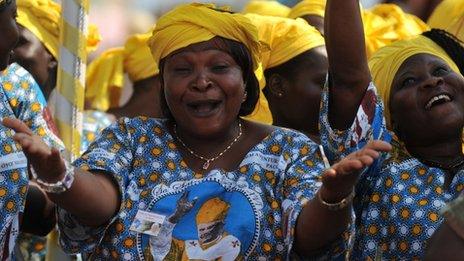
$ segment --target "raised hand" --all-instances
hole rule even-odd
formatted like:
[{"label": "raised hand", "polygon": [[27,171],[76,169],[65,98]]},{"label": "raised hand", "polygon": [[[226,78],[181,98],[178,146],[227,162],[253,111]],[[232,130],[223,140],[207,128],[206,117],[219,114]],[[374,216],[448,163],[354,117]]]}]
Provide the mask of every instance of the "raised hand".
[{"label": "raised hand", "polygon": [[392,148],[390,144],[383,141],[378,140],[374,141],[370,141],[364,148],[350,154],[346,157],[326,170],[322,177],[322,181],[323,185],[320,192],[323,199],[332,202],[336,202],[350,194],[357,182],[360,174],[364,169],[368,167],[380,156],[380,152],[389,152]]},{"label": "raised hand", "polygon": [[35,135],[22,121],[12,118],[5,118],[2,122],[3,125],[14,130],[16,132],[13,139],[20,144],[26,157],[38,176],[42,179],[48,182],[55,182],[61,180],[65,170],[64,160],[61,157],[60,153],[57,149],[48,147],[39,136]]}]

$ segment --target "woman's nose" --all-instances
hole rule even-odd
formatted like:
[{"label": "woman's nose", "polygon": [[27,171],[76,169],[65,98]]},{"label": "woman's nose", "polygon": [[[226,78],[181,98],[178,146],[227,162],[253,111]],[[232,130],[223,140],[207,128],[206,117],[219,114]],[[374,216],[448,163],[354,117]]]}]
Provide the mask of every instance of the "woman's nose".
[{"label": "woman's nose", "polygon": [[424,82],[423,87],[426,88],[433,88],[439,86],[444,83],[444,81],[442,77],[432,76],[431,74]]},{"label": "woman's nose", "polygon": [[205,73],[201,72],[199,72],[193,84],[193,87],[197,89],[202,91],[206,90],[213,85],[212,84],[212,83],[208,76]]}]

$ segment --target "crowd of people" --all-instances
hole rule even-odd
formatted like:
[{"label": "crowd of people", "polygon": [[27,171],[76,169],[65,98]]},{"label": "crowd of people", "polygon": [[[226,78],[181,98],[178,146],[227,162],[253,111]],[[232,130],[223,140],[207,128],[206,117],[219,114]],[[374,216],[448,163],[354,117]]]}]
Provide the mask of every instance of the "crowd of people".
[{"label": "crowd of people", "polygon": [[[124,46],[105,51],[89,64],[86,77],[85,108],[80,158],[70,163],[61,155],[66,151],[54,122],[58,70],[61,5],[51,0],[0,0],[0,138],[0,260],[43,260],[46,252],[44,236],[56,228],[62,250],[70,256],[78,255],[85,260],[436,260],[462,260],[464,256],[464,0],[430,1],[419,17],[407,12],[407,3],[381,3],[367,9],[356,0],[303,0],[291,8],[274,1],[253,0],[240,13],[212,4],[199,3],[181,4],[159,18],[146,33],[129,36]],[[100,39],[97,27],[88,25],[86,52],[94,51]],[[119,105],[122,89],[130,83],[135,91],[125,105]]]}]

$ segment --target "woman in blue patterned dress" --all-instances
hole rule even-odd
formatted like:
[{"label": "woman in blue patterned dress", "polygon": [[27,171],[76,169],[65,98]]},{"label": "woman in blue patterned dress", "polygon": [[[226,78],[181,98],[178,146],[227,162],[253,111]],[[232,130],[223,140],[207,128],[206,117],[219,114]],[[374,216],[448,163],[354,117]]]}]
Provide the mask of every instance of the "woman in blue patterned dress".
[{"label": "woman in blue patterned dress", "polygon": [[[445,204],[458,196],[464,187],[464,156],[462,152],[461,137],[464,124],[464,79],[462,75],[464,51],[458,42],[444,32],[433,30],[410,40],[396,42],[377,51],[367,63],[363,33],[358,0],[329,0],[326,36],[329,59],[330,82],[324,93],[321,117],[321,140],[329,152],[329,158],[336,159],[362,147],[370,140],[382,139],[393,144],[393,152],[382,155],[371,168],[363,173],[357,185],[354,206],[356,217],[356,232],[352,260],[378,259],[390,259],[413,260],[422,258],[428,240],[442,221],[440,210]],[[378,91],[383,101],[377,95]]]},{"label": "woman in blue patterned dress", "polygon": [[[360,169],[371,164],[381,151],[388,151],[391,146],[382,142],[373,142],[365,149],[351,155],[325,172],[317,145],[301,133],[245,120],[240,117],[251,113],[258,98],[258,83],[254,73],[258,63],[260,43],[257,39],[257,30],[245,16],[215,9],[212,5],[189,4],[180,6],[160,19],[149,43],[155,60],[159,63],[161,81],[164,89],[167,119],[124,118],[105,130],[82,157],[75,162],[76,169],[66,166],[56,150],[50,150],[17,121],[4,119],[4,124],[17,130],[16,139],[24,148],[42,186],[59,207],[58,221],[61,234],[61,243],[67,252],[82,252],[91,259],[152,260],[238,260],[242,259],[263,260],[287,259],[292,255],[343,259],[347,248],[345,234],[351,217],[349,193]],[[54,175],[48,174],[49,169],[54,169]]]}]

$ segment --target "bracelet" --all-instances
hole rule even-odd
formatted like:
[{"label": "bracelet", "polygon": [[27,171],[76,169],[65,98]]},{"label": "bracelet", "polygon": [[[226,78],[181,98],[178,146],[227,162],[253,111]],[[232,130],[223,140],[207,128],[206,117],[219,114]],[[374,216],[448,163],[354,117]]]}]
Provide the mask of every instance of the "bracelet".
[{"label": "bracelet", "polygon": [[325,206],[328,210],[333,211],[337,211],[346,208],[352,201],[355,196],[355,193],[354,188],[351,193],[340,201],[336,203],[329,203],[323,200],[321,195],[320,191],[317,192],[318,196],[318,199],[321,204]]},{"label": "bracelet", "polygon": [[44,181],[38,177],[33,167],[31,165],[31,173],[34,179],[36,179],[37,184],[45,191],[48,193],[60,194],[70,189],[74,181],[75,174],[74,171],[74,167],[66,161],[64,161],[65,165],[65,171],[63,179],[57,182],[53,183],[49,183],[45,181]]}]

